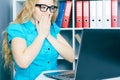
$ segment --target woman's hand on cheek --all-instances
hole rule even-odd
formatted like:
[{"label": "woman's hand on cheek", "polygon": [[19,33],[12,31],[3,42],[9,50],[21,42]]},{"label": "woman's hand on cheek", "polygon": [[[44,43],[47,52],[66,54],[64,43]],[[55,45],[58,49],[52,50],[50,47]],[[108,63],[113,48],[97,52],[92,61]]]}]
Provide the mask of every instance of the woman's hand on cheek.
[{"label": "woman's hand on cheek", "polygon": [[40,21],[36,20],[36,25],[38,33],[39,34],[45,37],[47,37],[48,36],[50,32],[51,20],[51,16],[50,15],[42,14],[40,20],[38,20]]}]

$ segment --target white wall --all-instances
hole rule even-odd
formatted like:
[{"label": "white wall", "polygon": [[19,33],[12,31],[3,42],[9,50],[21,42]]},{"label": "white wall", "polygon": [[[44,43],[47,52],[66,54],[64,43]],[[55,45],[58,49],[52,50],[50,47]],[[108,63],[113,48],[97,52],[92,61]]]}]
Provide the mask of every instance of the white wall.
[{"label": "white wall", "polygon": [[[11,9],[11,1],[13,0],[0,0],[0,80],[13,80],[9,78],[13,78],[11,77],[11,73],[8,69],[6,70],[5,71],[3,65],[4,63],[2,59],[2,54],[1,49],[2,41],[3,37],[1,33],[2,33],[3,29],[4,31],[5,29],[8,25],[11,19],[11,18],[10,14],[11,16],[10,12],[12,12]],[[2,61],[2,62],[1,63],[1,61]]]}]

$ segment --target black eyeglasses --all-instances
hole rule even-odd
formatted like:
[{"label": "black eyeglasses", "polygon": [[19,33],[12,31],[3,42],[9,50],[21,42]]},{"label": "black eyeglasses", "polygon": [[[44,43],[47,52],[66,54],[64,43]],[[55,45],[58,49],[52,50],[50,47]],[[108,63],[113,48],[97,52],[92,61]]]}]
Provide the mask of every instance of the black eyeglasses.
[{"label": "black eyeglasses", "polygon": [[40,9],[40,11],[45,12],[48,10],[48,7],[51,13],[52,13],[56,12],[58,7],[53,5],[51,6],[50,6],[43,4],[35,4],[36,7],[37,5]]}]

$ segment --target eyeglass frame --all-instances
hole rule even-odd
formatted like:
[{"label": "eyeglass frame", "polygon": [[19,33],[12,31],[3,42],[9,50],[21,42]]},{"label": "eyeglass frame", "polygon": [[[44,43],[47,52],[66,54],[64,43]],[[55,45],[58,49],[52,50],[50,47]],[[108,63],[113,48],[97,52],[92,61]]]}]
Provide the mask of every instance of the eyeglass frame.
[{"label": "eyeglass frame", "polygon": [[[49,8],[50,12],[53,13],[57,11],[58,7],[53,5],[50,6],[43,4],[35,4],[36,7],[39,7],[40,11],[45,12],[49,9],[47,8]],[[42,11],[41,8],[42,5],[46,6],[46,8],[47,6],[46,11]],[[52,12],[51,9],[52,7],[56,8],[56,10]]]}]

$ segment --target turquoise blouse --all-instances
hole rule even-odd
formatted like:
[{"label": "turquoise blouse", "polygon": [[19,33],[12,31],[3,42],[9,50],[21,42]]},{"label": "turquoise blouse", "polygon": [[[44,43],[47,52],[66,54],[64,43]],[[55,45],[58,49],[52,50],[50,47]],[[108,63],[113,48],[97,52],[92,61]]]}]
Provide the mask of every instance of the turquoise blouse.
[{"label": "turquoise blouse", "polygon": [[[20,67],[16,64],[16,62],[13,63],[15,63],[14,65],[16,71],[15,75],[14,80],[35,80],[35,79],[39,74],[40,76],[40,73],[46,70],[56,70],[57,68],[57,64],[58,52],[56,50],[50,43],[47,39],[45,39],[42,46],[41,50],[40,50],[38,55],[37,56],[29,66],[28,68],[24,69]],[[37,36],[38,35],[37,30],[34,24],[29,20],[30,21],[25,22],[27,23],[21,24],[10,24],[7,29],[8,37],[8,41],[10,48],[11,49],[12,49],[11,44],[11,40],[16,37],[19,37],[25,39],[27,43],[27,46],[30,46]],[[52,23],[50,30],[51,35],[55,38],[57,38],[57,34],[60,32],[60,28],[55,24],[57,23]]]}]

